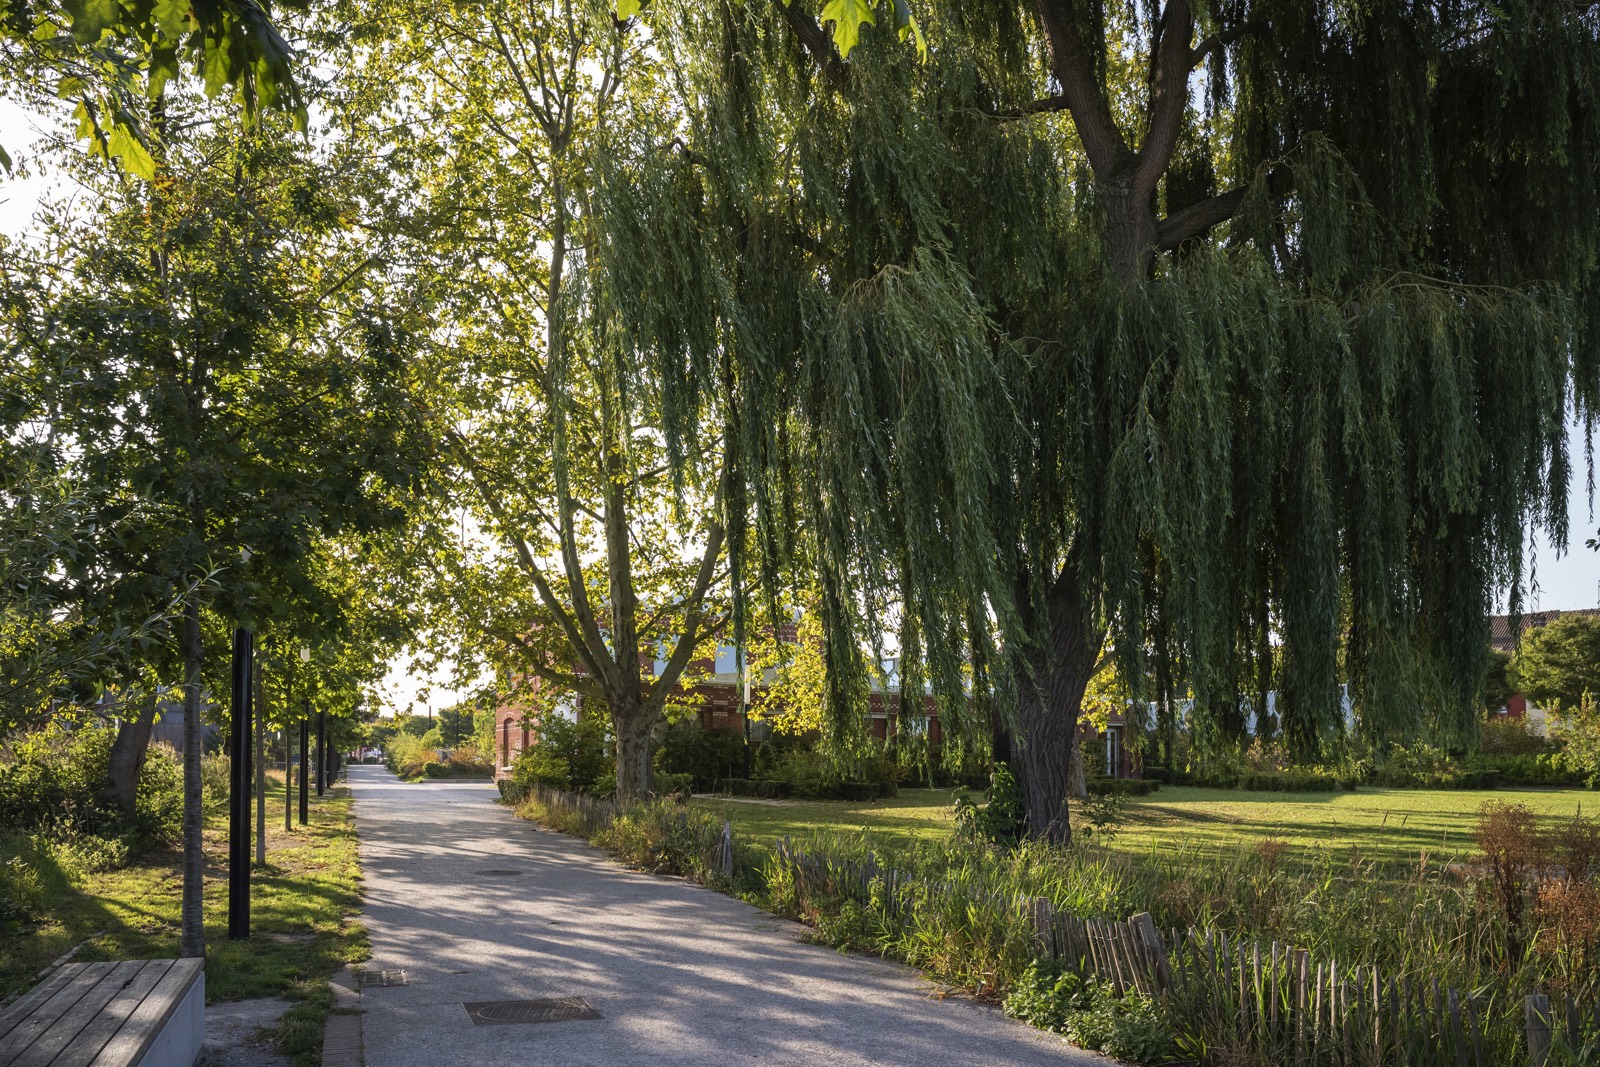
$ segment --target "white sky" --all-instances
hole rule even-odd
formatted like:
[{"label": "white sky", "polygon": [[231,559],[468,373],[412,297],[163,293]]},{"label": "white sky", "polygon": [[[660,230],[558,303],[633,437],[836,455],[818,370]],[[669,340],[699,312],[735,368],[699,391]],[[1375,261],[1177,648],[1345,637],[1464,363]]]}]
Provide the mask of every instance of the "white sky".
[{"label": "white sky", "polygon": [[[1600,606],[1600,553],[1589,550],[1583,543],[1597,530],[1582,471],[1583,443],[1581,429],[1575,425],[1570,430],[1570,449],[1577,474],[1570,489],[1571,548],[1558,558],[1536,535],[1533,539],[1534,554],[1531,562],[1535,583],[1525,604],[1528,609],[1566,609]],[[391,660],[389,673],[383,685],[385,715],[409,709],[425,714],[428,708],[438,711],[458,701],[462,695],[448,686],[448,675],[428,675],[407,656],[400,655]],[[49,174],[24,178],[0,176],[0,233],[16,236],[26,228],[40,197],[53,186]],[[31,146],[51,119],[31,117],[14,103],[0,98],[0,143],[18,163],[26,160]],[[54,121],[65,121],[65,104],[61,116]]]}]

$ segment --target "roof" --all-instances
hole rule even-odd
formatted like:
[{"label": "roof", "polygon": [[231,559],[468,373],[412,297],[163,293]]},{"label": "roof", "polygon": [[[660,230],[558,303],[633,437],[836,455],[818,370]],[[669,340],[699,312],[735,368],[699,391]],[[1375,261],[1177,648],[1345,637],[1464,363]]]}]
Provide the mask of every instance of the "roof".
[{"label": "roof", "polygon": [[1507,615],[1491,615],[1489,619],[1490,625],[1490,639],[1492,647],[1500,651],[1513,652],[1518,638],[1529,630],[1541,627],[1565,615],[1580,615],[1591,616],[1600,615],[1600,608],[1586,608],[1582,609],[1522,612],[1519,629],[1514,636],[1511,627],[1511,617]]}]

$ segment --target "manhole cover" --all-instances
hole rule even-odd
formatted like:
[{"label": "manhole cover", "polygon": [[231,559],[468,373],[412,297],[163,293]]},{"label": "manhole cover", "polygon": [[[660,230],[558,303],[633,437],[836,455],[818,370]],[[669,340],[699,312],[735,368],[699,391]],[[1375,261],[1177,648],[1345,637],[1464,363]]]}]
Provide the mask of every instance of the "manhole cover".
[{"label": "manhole cover", "polygon": [[408,985],[408,977],[405,969],[365,969],[357,972],[358,988],[364,989],[378,987],[395,987]]},{"label": "manhole cover", "polygon": [[503,877],[520,876],[523,872],[518,869],[484,869],[477,872],[480,876],[493,877]]},{"label": "manhole cover", "polygon": [[598,1019],[602,1016],[581,996],[517,1001],[466,1003],[464,1007],[474,1025],[538,1024],[585,1019]]}]

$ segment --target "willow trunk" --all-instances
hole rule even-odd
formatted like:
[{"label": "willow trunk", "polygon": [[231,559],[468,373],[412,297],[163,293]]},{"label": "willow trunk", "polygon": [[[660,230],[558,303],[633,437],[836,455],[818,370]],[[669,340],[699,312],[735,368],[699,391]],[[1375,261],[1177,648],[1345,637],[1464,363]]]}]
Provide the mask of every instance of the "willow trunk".
[{"label": "willow trunk", "polygon": [[1013,746],[1013,769],[1023,796],[1029,835],[1058,844],[1071,844],[1069,801],[1072,794],[1072,773],[1083,698],[1098,658],[1102,635],[1089,622],[1080,602],[1078,584],[1071,572],[1064,572],[1039,606],[1041,617],[1036,640],[1020,648],[1012,658],[1011,671],[1017,731]]}]

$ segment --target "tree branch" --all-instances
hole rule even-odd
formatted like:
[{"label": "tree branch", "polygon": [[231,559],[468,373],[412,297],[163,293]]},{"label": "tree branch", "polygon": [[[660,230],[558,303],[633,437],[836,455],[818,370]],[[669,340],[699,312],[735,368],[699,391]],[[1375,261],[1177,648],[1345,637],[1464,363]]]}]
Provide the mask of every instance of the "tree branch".
[{"label": "tree branch", "polygon": [[1187,240],[1203,235],[1212,227],[1230,219],[1237,213],[1248,191],[1248,186],[1242,186],[1175,212],[1156,224],[1156,247],[1162,251],[1171,251]]},{"label": "tree branch", "polygon": [[1193,16],[1188,0],[1169,0],[1161,16],[1152,64],[1152,90],[1149,125],[1133,166],[1133,198],[1142,201],[1150,196],[1170,162],[1181,128],[1189,97],[1188,80],[1191,52],[1190,43],[1193,33]]},{"label": "tree branch", "polygon": [[1056,95],[1034,101],[1021,108],[1008,111],[989,113],[987,117],[1000,121],[1006,121],[1029,117],[1038,114],[1056,112],[1069,109],[1070,105],[1066,96]]},{"label": "tree branch", "polygon": [[[686,611],[683,631],[661,674],[656,680],[648,699],[652,714],[663,706],[668,692],[676,683],[691,660],[705,622],[704,601],[715,574],[725,532],[720,519],[715,519],[709,524],[707,545],[700,561],[694,587],[685,602]],[[725,456],[711,515],[720,516],[730,473],[729,459]]]},{"label": "tree branch", "polygon": [[1189,69],[1193,70],[1201,66],[1212,53],[1219,52],[1255,29],[1250,23],[1244,23],[1232,28],[1208,36],[1191,50],[1189,60]]},{"label": "tree branch", "polygon": [[1069,110],[1097,178],[1107,180],[1124,165],[1130,154],[1127,144],[1111,113],[1108,100],[1095,78],[1094,68],[1079,33],[1078,14],[1073,0],[1039,0],[1039,10],[1050,53],[1051,70],[1062,90],[1061,96]]},{"label": "tree branch", "polygon": [[835,89],[843,89],[847,79],[844,61],[838,52],[831,37],[814,17],[802,10],[799,3],[794,0],[777,0],[784,18],[805,49],[812,54],[829,85]]}]

